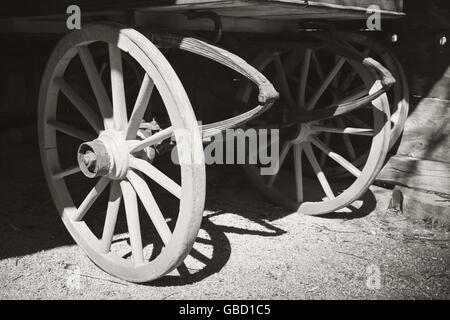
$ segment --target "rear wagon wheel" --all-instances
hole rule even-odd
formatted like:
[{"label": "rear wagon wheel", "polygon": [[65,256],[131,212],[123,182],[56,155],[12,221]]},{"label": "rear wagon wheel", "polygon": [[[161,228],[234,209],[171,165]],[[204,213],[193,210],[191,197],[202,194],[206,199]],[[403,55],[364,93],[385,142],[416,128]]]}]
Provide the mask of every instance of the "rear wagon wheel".
[{"label": "rear wagon wheel", "polygon": [[[390,128],[389,120],[390,116],[389,103],[385,93],[362,110],[357,109],[349,113],[326,120],[302,123],[295,128],[281,128],[280,133],[280,154],[276,172],[269,176],[261,176],[261,166],[257,164],[244,165],[244,169],[249,178],[264,195],[275,203],[307,215],[318,215],[333,212],[350,205],[365,193],[375,178],[382,166],[389,148]],[[348,102],[362,97],[379,89],[381,85],[377,75],[360,63],[348,60],[328,49],[297,48],[264,52],[257,57],[254,66],[261,71],[272,81],[281,95],[275,106],[260,118],[270,117],[270,112],[280,112],[297,108],[301,110],[312,111],[328,106],[332,101],[337,102],[333,85],[336,77],[344,67],[356,76],[351,82],[354,87],[339,97],[340,102]],[[349,146],[341,138],[358,137],[360,153],[367,153],[359,165],[347,158]],[[373,119],[371,124],[349,126],[343,119],[361,112],[365,112]],[[254,88],[244,82],[237,95],[240,101],[247,103],[254,97]],[[350,176],[343,179],[330,179],[329,170],[324,161],[333,162],[338,169],[344,171]],[[327,56],[328,67],[322,66],[319,57]],[[338,145],[332,141],[342,141]]]}]

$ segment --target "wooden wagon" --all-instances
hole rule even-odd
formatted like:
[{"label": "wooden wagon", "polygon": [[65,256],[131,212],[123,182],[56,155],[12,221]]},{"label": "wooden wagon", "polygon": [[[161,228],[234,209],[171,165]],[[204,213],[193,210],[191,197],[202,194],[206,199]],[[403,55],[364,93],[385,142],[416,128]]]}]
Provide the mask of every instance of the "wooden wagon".
[{"label": "wooden wagon", "polygon": [[[383,165],[387,152],[399,137],[408,108],[408,88],[400,65],[389,51],[363,33],[338,31],[330,22],[346,20],[365,20],[374,12],[366,10],[374,1],[359,0],[347,1],[328,0],[324,1],[275,0],[259,1],[207,0],[134,1],[41,1],[30,1],[19,8],[6,8],[1,15],[3,27],[13,31],[65,33],[49,58],[41,83],[38,112],[39,141],[44,171],[55,204],[65,225],[75,240],[98,266],[115,276],[134,282],[149,281],[160,277],[180,266],[195,242],[202,219],[206,189],[203,143],[220,136],[221,132],[233,128],[265,130],[271,142],[262,148],[278,154],[275,172],[263,176],[264,163],[258,158],[261,150],[248,150],[242,168],[260,191],[274,202],[300,213],[314,215],[329,213],[352,205],[369,187]],[[233,117],[200,125],[182,82],[168,60],[173,52],[186,51],[206,58],[233,70],[239,85],[232,100],[237,104]],[[130,249],[115,248],[113,239],[123,198]],[[376,1],[381,19],[402,17],[402,1]],[[68,32],[66,25],[67,6],[76,3],[81,10],[82,29]],[[101,222],[90,222],[89,209],[106,212]],[[226,48],[245,49],[249,63]],[[102,208],[97,200],[103,192],[108,203]],[[170,157],[175,153],[180,163],[174,164]],[[139,211],[146,211],[149,217],[140,216]]]}]

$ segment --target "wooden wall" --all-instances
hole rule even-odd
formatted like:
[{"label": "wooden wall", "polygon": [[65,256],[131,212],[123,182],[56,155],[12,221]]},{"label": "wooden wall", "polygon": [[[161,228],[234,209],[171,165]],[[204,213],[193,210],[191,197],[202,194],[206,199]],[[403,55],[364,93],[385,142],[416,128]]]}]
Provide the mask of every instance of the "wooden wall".
[{"label": "wooden wall", "polygon": [[[414,202],[414,205],[405,205],[412,214],[418,215],[437,214],[446,221],[450,221],[450,40],[450,2],[438,0],[430,1],[409,1],[404,4],[407,16],[396,28],[392,28],[391,32],[397,32],[400,40],[394,45],[394,51],[403,65],[408,78],[411,96],[410,112],[403,135],[395,156],[391,158],[379,176],[379,180],[387,183],[409,188],[409,190],[403,189],[405,195],[405,201]],[[445,36],[448,42],[444,45],[440,45],[439,40]]]}]

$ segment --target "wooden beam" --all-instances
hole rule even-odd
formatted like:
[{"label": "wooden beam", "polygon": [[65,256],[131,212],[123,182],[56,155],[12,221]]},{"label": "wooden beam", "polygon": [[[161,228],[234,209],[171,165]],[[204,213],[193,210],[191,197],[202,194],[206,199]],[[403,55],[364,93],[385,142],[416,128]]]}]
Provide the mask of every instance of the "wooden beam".
[{"label": "wooden beam", "polygon": [[441,194],[450,195],[450,163],[447,163],[435,161],[425,160],[404,156],[396,155],[391,158],[379,174],[377,178],[378,181],[394,185],[398,185],[405,186],[416,189],[435,192]]},{"label": "wooden beam", "polygon": [[447,163],[450,163],[450,101],[446,100],[426,98],[414,103],[411,107],[411,112],[406,122],[404,131],[400,146],[397,153],[404,156]]},{"label": "wooden beam", "polygon": [[[167,30],[175,31],[184,30],[198,30],[213,31],[214,29],[214,23],[208,19],[189,19],[185,14],[175,13],[166,13],[142,11],[137,11],[135,14],[135,21],[137,26],[145,26],[162,27]],[[246,32],[269,33],[290,32],[294,32],[298,30],[298,25],[296,21],[286,21],[270,20],[272,21],[254,19],[230,17],[222,17],[221,20],[224,31],[233,32]]]},{"label": "wooden beam", "polygon": [[42,20],[11,20],[9,21],[0,21],[0,33],[37,33],[56,34],[60,34],[69,32],[66,26],[65,20],[56,21]]},{"label": "wooden beam", "polygon": [[429,220],[435,226],[450,226],[450,198],[445,198],[431,193],[427,193],[412,189],[397,186],[394,190],[400,191],[402,196],[401,207],[402,213],[417,220]]}]

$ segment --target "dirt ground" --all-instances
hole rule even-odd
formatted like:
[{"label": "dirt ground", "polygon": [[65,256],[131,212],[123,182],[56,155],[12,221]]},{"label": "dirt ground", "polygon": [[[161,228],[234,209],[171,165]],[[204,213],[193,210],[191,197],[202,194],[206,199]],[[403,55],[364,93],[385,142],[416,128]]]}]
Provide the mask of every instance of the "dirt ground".
[{"label": "dirt ground", "polygon": [[365,195],[361,209],[348,213],[336,213],[321,217],[309,217],[286,211],[269,203],[245,180],[239,168],[233,167],[208,168],[207,201],[200,235],[207,241],[195,245],[195,257],[189,256],[186,262],[189,274],[180,276],[177,271],[159,280],[145,284],[131,284],[112,277],[97,268],[74,243],[66,231],[51,201],[41,169],[36,142],[4,145],[0,166],[0,299],[446,299],[450,298],[450,236],[449,232],[386,210],[391,194],[390,190],[374,187]]}]

